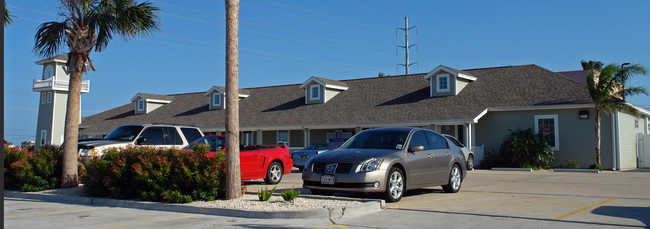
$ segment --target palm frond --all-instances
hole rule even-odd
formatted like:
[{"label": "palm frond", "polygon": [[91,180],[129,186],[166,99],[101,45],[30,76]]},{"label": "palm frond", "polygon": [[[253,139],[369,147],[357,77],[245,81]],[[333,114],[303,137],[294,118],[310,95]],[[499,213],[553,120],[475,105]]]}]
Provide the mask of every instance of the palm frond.
[{"label": "palm frond", "polygon": [[125,6],[120,8],[116,8],[116,17],[119,34],[125,39],[132,38],[139,36],[146,36],[151,34],[155,31],[159,29],[159,24],[158,17],[155,13],[160,10],[151,3],[147,2],[136,4],[133,1],[127,0]]},{"label": "palm frond", "polygon": [[4,4],[4,25],[5,27],[9,25],[9,24],[13,22],[12,17],[13,17],[8,10],[6,4]]},{"label": "palm frond", "polygon": [[57,54],[63,44],[64,45],[66,43],[67,39],[65,35],[65,31],[67,28],[67,22],[47,22],[40,25],[37,30],[35,37],[35,45],[34,50],[39,56],[48,58],[52,57]]},{"label": "palm frond", "polygon": [[601,69],[602,69],[603,63],[599,61],[595,61],[591,60],[589,61],[581,60],[581,64],[583,68],[583,70],[593,70],[597,71]]}]

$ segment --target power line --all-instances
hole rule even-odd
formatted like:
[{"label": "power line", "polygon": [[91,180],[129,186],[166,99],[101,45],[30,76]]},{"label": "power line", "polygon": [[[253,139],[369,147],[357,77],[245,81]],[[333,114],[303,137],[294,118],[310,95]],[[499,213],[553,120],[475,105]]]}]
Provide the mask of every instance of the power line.
[{"label": "power line", "polygon": [[335,27],[342,28],[350,30],[353,30],[357,32],[362,32],[375,35],[375,36],[388,37],[381,33],[377,33],[369,31],[364,30],[360,30],[356,28],[352,28],[335,24],[324,22],[319,21],[304,17],[297,16],[295,15],[287,14],[280,12],[249,5],[240,3],[240,5],[243,5],[248,7],[257,9],[277,14],[286,16],[300,19],[330,26]]},{"label": "power line", "polygon": [[362,8],[382,14],[388,16],[396,18],[394,19],[400,18],[401,20],[401,16],[399,16],[392,14],[388,13],[372,8],[357,4],[354,4],[355,1],[343,1],[351,5]]},{"label": "power line", "polygon": [[265,2],[284,7],[289,8],[308,13],[312,15],[317,15],[345,22],[360,25],[366,27],[381,30],[391,31],[387,29],[380,27],[369,25],[352,20],[349,20],[324,14],[313,11],[303,9],[292,6],[281,4],[281,3],[264,0]]}]

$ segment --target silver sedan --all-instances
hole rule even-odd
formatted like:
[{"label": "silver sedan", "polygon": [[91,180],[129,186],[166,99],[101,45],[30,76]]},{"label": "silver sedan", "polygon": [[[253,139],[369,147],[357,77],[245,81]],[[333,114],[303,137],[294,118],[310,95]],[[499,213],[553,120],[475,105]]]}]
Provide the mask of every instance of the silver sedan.
[{"label": "silver sedan", "polygon": [[460,191],[461,183],[466,174],[466,163],[459,147],[454,144],[437,132],[427,129],[407,127],[397,127],[393,128],[382,128],[367,130],[360,133],[351,138],[338,149],[317,155],[307,162],[302,174],[303,187],[310,189],[315,194],[330,194],[336,192],[382,193],[384,198],[390,202],[397,202],[402,198],[406,190],[441,185],[444,191],[454,193]]}]

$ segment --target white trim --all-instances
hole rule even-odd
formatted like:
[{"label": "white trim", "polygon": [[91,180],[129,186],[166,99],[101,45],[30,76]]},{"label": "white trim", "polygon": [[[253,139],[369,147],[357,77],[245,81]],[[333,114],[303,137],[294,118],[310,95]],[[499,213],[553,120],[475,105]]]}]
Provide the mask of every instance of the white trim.
[{"label": "white trim", "polygon": [[337,85],[327,84],[320,80],[319,80],[312,76],[311,78],[310,78],[302,84],[301,84],[300,88],[302,89],[311,84],[312,81],[325,87],[326,88],[328,88],[340,90],[344,91],[349,89],[349,87],[341,86]]},{"label": "white trim", "polygon": [[[313,84],[309,86],[309,90],[308,95],[309,93],[309,99],[312,100],[320,100],[322,96],[321,95],[321,89],[319,84]],[[313,95],[313,89],[316,88],[317,90],[317,95],[315,98]]]},{"label": "white trim", "polygon": [[443,65],[440,65],[425,75],[424,78],[426,80],[437,74],[440,71],[444,71],[453,75],[456,77],[457,77],[473,81],[477,80],[477,78],[473,76],[458,72],[450,68]]},{"label": "white trim", "polygon": [[35,62],[36,64],[43,65],[47,63],[53,62],[58,63],[67,63],[67,60],[62,60],[54,58],[57,56],[46,59],[40,60]]},{"label": "white trim", "polygon": [[641,113],[642,114],[648,116],[650,116],[650,110],[645,109],[645,108],[640,107],[634,104],[627,102],[625,103],[630,106],[631,106]]},{"label": "white trim", "polygon": [[148,99],[144,96],[139,93],[130,100],[132,102],[137,99],[140,98],[145,100],[145,102],[150,103],[148,102],[158,103],[162,103],[166,104],[171,103],[171,100],[166,100],[152,99]]},{"label": "white trim", "polygon": [[167,104],[172,102],[170,101],[165,100],[149,99],[145,99],[145,100],[148,104],[149,102],[154,103],[162,103]]},{"label": "white trim", "polygon": [[535,115],[534,118],[535,120],[534,127],[535,134],[539,134],[539,122],[537,122],[541,119],[553,119],[554,121],[554,138],[555,146],[551,146],[551,148],[555,151],[559,151],[559,144],[560,146],[559,137],[559,119],[557,114],[552,114],[554,115]]},{"label": "white trim", "polygon": [[[450,74],[437,74],[436,77],[436,91],[437,93],[442,92],[450,92],[451,90],[451,79]],[[440,80],[442,79],[445,78],[447,82],[446,83],[446,88],[444,89],[441,88]]]}]

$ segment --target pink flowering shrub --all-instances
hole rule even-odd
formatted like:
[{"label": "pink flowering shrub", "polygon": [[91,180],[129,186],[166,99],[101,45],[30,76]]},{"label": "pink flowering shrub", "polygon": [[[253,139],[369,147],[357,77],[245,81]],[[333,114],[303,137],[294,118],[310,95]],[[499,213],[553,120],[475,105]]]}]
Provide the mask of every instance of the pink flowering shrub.
[{"label": "pink flowering shrub", "polygon": [[178,202],[183,203],[199,200],[212,200],[224,197],[225,174],[224,169],[224,156],[208,157],[205,152],[195,153],[177,149],[167,149],[147,147],[128,147],[123,149],[112,149],[105,151],[103,156],[91,159],[86,166],[87,174],[83,180],[86,192],[93,196],[108,196],[112,198],[127,199],[137,198],[150,201]]},{"label": "pink flowering shrub", "polygon": [[[60,181],[62,170],[62,156],[63,148],[56,146],[44,146],[39,148],[34,152],[28,152],[27,148],[4,148],[4,187],[9,190],[16,190],[28,192],[48,190],[49,189],[60,188]],[[84,176],[84,168],[79,163],[79,176]]]}]

